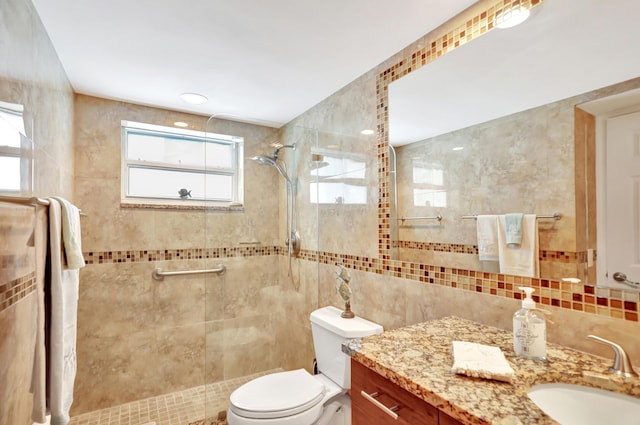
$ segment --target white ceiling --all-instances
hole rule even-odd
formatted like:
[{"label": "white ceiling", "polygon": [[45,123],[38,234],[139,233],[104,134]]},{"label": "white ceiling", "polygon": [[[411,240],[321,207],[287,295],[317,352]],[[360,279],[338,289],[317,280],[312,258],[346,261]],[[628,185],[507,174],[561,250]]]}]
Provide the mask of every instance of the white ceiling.
[{"label": "white ceiling", "polygon": [[392,83],[389,88],[390,142],[396,146],[421,140],[584,93],[640,76],[640,32],[638,24],[640,17],[640,2],[636,0],[546,0],[536,7],[528,21],[514,28],[493,30],[431,63]]},{"label": "white ceiling", "polygon": [[[278,127],[286,123],[472,4],[477,0],[201,0],[32,0],[39,14],[75,91],[84,94],[206,115],[223,114],[241,121],[256,122]],[[209,102],[203,105],[189,105],[177,97],[184,92],[195,92],[208,96]]]}]

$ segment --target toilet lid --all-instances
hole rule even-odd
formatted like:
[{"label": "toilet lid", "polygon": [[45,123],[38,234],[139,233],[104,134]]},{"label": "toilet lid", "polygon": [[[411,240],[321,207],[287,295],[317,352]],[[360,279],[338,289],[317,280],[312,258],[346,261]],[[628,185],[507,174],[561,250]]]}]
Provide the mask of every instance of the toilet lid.
[{"label": "toilet lid", "polygon": [[319,403],[324,397],[325,389],[324,385],[303,369],[270,374],[255,379],[243,385],[233,392],[230,397],[231,408],[237,415],[249,418],[276,418],[290,416],[305,411]]}]

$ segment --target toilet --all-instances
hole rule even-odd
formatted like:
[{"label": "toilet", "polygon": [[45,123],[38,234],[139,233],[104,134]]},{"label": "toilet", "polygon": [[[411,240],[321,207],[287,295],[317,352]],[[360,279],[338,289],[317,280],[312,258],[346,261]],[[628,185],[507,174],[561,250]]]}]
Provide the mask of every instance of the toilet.
[{"label": "toilet", "polygon": [[350,387],[350,357],[342,352],[342,343],[350,339],[382,333],[382,326],[358,317],[347,319],[341,317],[342,310],[330,306],[313,311],[310,316],[313,340],[319,374],[313,376],[304,369],[275,373],[257,378],[239,387],[230,395],[230,406],[227,413],[227,423],[231,425],[351,425],[351,404],[347,391]]}]

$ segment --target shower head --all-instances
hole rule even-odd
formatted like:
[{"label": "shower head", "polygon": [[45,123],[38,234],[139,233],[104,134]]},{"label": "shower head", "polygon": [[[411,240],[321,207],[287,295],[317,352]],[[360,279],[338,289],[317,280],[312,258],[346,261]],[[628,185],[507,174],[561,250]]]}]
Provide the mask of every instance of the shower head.
[{"label": "shower head", "polygon": [[276,162],[275,158],[267,156],[268,155],[258,155],[251,158],[251,159],[256,161],[260,164],[262,165],[275,166]]},{"label": "shower head", "polygon": [[272,157],[265,155],[258,155],[251,158],[253,160],[257,161],[259,164],[264,165],[271,166],[275,167],[278,171],[285,179],[290,185],[292,183],[283,167],[277,162],[277,157],[274,156]]}]

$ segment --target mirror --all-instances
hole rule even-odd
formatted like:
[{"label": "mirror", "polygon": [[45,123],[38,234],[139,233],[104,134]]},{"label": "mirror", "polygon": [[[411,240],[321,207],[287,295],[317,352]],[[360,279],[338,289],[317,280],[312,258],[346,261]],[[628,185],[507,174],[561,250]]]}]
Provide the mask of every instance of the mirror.
[{"label": "mirror", "polygon": [[476,226],[473,215],[518,212],[547,216],[560,212],[561,220],[539,219],[540,277],[547,279],[577,278],[586,283],[593,277],[589,267],[596,243],[594,235],[588,228],[588,201],[589,183],[584,180],[585,165],[575,161],[582,151],[577,147],[575,106],[616,93],[640,87],[640,57],[636,52],[640,35],[635,29],[640,7],[634,0],[604,2],[597,0],[547,0],[532,9],[530,20],[514,28],[493,30],[389,84],[389,125],[391,190],[395,176],[397,190],[391,194],[391,255],[393,259],[497,273],[497,264],[478,260]]}]

